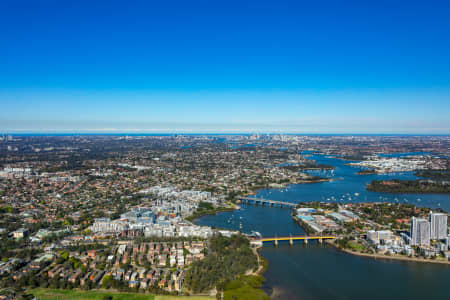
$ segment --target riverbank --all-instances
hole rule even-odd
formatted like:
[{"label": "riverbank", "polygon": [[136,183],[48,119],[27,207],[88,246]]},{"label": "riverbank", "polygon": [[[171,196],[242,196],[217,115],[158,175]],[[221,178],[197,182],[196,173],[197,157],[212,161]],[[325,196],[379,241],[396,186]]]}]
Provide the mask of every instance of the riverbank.
[{"label": "riverbank", "polygon": [[[315,178],[308,180],[302,180],[294,182],[283,183],[279,184],[275,184],[271,186],[261,186],[253,187],[251,192],[243,194],[244,197],[255,195],[262,189],[266,189],[270,188],[281,189],[285,188],[289,185],[304,184],[308,184],[326,182],[330,182],[338,179],[321,177],[319,178]],[[228,203],[228,207],[220,207],[218,208],[199,211],[185,218],[185,220],[192,222],[196,219],[208,215],[215,215],[221,212],[227,212],[236,210],[241,209],[239,205],[241,202],[239,199],[237,202],[239,204]]]},{"label": "riverbank", "polygon": [[[332,240],[325,240],[325,242],[339,250],[352,255],[377,259],[384,259],[397,260],[414,262],[429,263],[445,264],[450,266],[450,261],[437,258],[435,259],[429,259],[412,257],[396,255],[396,254],[392,255],[374,254],[367,253],[363,253],[340,247]],[[313,230],[304,222],[300,219],[293,215],[293,219],[297,222],[302,229],[304,229],[307,234],[314,234]]]},{"label": "riverbank", "polygon": [[[445,293],[439,286],[445,286],[450,270],[442,264],[410,263],[388,263],[385,257],[369,257],[361,259],[355,255],[341,253],[326,244],[312,242],[305,246],[297,242],[291,247],[284,243],[280,243],[279,247],[264,246],[257,251],[269,262],[268,270],[263,273],[265,280],[263,290],[274,299],[333,299],[337,293],[351,299],[369,298],[374,300],[386,298],[391,299],[401,299],[406,298],[416,300],[428,297],[439,299],[447,297]],[[337,204],[383,202],[397,203],[399,201],[423,207],[439,208],[450,211],[448,195],[409,195],[381,194],[365,191],[367,177],[354,175],[361,169],[344,165],[340,160],[318,157],[318,162],[330,163],[337,166],[333,176],[337,182],[332,183],[289,185],[288,190],[281,188],[280,190],[265,188],[255,192],[257,197],[281,201],[304,202],[308,199],[312,202],[324,201]],[[252,205],[245,205],[241,211],[223,213],[216,216],[208,216],[198,221],[198,225],[221,227],[231,230],[239,230],[242,223],[242,230],[246,232],[255,231],[260,232],[262,236],[276,236],[303,235],[305,227],[292,217],[292,210]],[[374,174],[372,179],[393,179],[389,176]],[[410,174],[398,174],[399,178],[413,179]],[[342,285],[342,281],[355,282],[355,286]],[[382,286],[391,291],[387,294],[375,286]],[[348,194],[352,196],[352,200],[348,201]],[[318,282],[327,288],[320,288]],[[425,290],[423,287],[437,287]]]},{"label": "riverbank", "polygon": [[257,258],[258,266],[257,270],[248,270],[245,275],[255,276],[262,275],[267,269],[268,263],[266,259],[259,253],[259,251],[262,247],[263,246],[260,246],[252,248],[253,252],[256,256]]},{"label": "riverbank", "polygon": [[270,298],[267,294],[263,289],[263,283],[265,279],[262,275],[267,269],[267,260],[262,257],[258,251],[263,247],[259,246],[252,249],[252,253],[256,256],[257,260],[257,269],[250,269],[245,272],[245,274],[239,276],[234,280],[230,282],[226,285],[224,290],[221,295],[221,299],[238,299],[247,300],[251,299],[258,300],[269,300]]},{"label": "riverbank", "polygon": [[443,182],[436,182],[429,180],[407,180],[394,179],[390,180],[374,180],[365,186],[368,191],[377,192],[399,194],[407,194],[405,193],[414,194],[450,194],[450,185]]},{"label": "riverbank", "polygon": [[441,260],[437,259],[425,259],[396,255],[389,255],[377,254],[363,253],[350,250],[339,247],[334,241],[330,240],[326,240],[325,242],[339,250],[349,254],[362,257],[366,257],[375,259],[379,259],[396,260],[414,262],[427,263],[442,264],[450,266],[450,261]]},{"label": "riverbank", "polygon": [[[325,240],[325,242],[339,250],[344,252],[350,254],[363,257],[368,257],[376,259],[387,259],[396,260],[409,261],[427,263],[432,263],[445,264],[450,265],[450,261],[448,261],[437,259],[425,259],[396,255],[389,255],[377,254],[363,253],[340,247],[332,240]],[[293,216],[294,220],[305,230],[305,232],[309,234],[314,233],[310,227],[304,222],[295,216]]]},{"label": "riverbank", "polygon": [[380,174],[375,170],[362,170],[360,171],[359,171],[355,174],[360,175],[373,175]]},{"label": "riverbank", "polygon": [[325,164],[309,164],[305,165],[289,165],[281,166],[281,168],[290,170],[294,171],[298,171],[317,170],[334,170],[335,168],[334,166]]},{"label": "riverbank", "polygon": [[208,253],[206,254],[204,259],[193,262],[186,271],[184,285],[185,289],[191,294],[207,293],[212,295],[212,292],[218,293],[220,299],[226,299],[247,300],[251,299],[265,300],[270,298],[260,288],[264,280],[263,276],[256,275],[252,275],[253,271],[260,271],[260,261],[251,246],[247,236],[241,234],[237,234],[230,237],[219,235],[213,236],[209,241]]},{"label": "riverbank", "polygon": [[335,178],[323,177],[313,176],[308,179],[301,179],[291,182],[291,181],[280,183],[272,183],[268,185],[259,186],[255,186],[251,187],[251,191],[247,193],[242,194],[243,197],[254,195],[255,195],[262,190],[267,189],[283,189],[290,185],[305,184],[311,184],[316,183],[329,182],[338,180],[340,180]]},{"label": "riverbank", "polygon": [[208,215],[214,215],[221,212],[233,211],[241,208],[237,205],[230,205],[226,207],[221,207],[209,210],[206,210],[198,212],[195,213],[190,216],[186,217],[185,220],[192,222],[196,219],[203,216]]},{"label": "riverbank", "polygon": [[308,180],[302,180],[298,182],[294,183],[297,184],[305,184],[314,183],[329,182],[339,180],[335,178],[330,178],[320,177],[320,178]]},{"label": "riverbank", "polygon": [[[337,180],[337,179],[321,177],[312,177],[307,180],[298,180],[294,182],[278,183],[274,183],[268,186],[256,186],[252,187],[251,191],[242,195],[244,197],[255,195],[262,189],[267,189],[271,188],[280,189],[286,188],[288,185],[305,184],[319,183],[324,182],[329,182]],[[196,219],[208,215],[216,215],[217,213],[224,212],[233,211],[241,208],[239,205],[232,203],[228,203],[228,207],[222,207],[211,209],[207,209],[195,212],[195,213],[185,218],[185,220],[192,222]],[[241,202],[239,199],[236,203],[240,204]]]}]

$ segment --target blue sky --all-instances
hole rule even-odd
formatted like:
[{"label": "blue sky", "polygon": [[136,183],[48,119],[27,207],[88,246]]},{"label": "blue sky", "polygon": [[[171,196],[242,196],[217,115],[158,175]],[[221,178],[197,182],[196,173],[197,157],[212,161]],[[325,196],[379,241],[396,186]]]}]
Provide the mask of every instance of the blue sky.
[{"label": "blue sky", "polygon": [[44,1],[2,0],[0,6],[0,131],[15,132],[241,132],[256,131],[322,133],[450,133],[450,1],[170,1]]}]

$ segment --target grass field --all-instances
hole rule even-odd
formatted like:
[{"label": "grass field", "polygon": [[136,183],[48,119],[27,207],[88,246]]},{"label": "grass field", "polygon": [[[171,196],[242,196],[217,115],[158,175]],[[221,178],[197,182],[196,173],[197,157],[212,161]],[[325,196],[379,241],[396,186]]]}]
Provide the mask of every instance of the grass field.
[{"label": "grass field", "polygon": [[45,289],[37,288],[28,292],[32,293],[36,297],[37,297],[41,300],[67,300],[71,299],[78,300],[85,300],[90,299],[99,300],[103,300],[103,297],[108,296],[112,296],[114,300],[212,300],[216,298],[204,296],[194,296],[190,297],[184,296],[161,296],[148,294],[130,293],[125,293],[110,291],[97,291],[63,290]]},{"label": "grass field", "polygon": [[150,294],[124,293],[117,292],[111,291],[94,291],[66,290],[62,290],[44,289],[39,288],[29,291],[41,300],[64,300],[68,299],[81,300],[90,299],[99,300],[103,300],[103,296],[112,296],[114,300],[154,300],[155,296]]},{"label": "grass field", "polygon": [[360,252],[364,250],[364,246],[358,243],[357,243],[350,241],[347,244],[353,249],[351,250],[359,251],[360,251]]},{"label": "grass field", "polygon": [[203,296],[164,296],[160,295],[162,296],[155,296],[155,300],[212,300],[216,299],[215,297]]}]

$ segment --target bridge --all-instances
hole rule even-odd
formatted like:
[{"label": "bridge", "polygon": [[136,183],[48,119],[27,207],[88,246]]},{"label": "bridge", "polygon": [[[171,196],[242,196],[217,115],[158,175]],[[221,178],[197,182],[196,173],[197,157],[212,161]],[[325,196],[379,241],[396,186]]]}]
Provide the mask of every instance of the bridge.
[{"label": "bridge", "polygon": [[294,208],[296,205],[295,203],[279,201],[272,200],[260,198],[252,197],[243,197],[239,199],[243,202],[241,203],[251,203],[265,205],[271,206],[290,207]]},{"label": "bridge", "polygon": [[279,241],[288,241],[292,245],[295,240],[301,240],[305,242],[303,243],[308,243],[309,240],[318,240],[321,244],[324,239],[334,239],[337,237],[329,235],[325,235],[327,236],[299,236],[277,237],[268,237],[256,238],[250,241],[251,245],[258,246],[262,246],[264,242],[273,242],[277,246]]}]

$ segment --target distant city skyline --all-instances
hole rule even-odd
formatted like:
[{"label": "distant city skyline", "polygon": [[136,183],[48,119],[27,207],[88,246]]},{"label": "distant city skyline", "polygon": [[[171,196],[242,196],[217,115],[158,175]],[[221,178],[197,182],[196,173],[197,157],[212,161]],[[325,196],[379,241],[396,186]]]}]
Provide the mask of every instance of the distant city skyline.
[{"label": "distant city skyline", "polygon": [[449,1],[433,1],[433,5],[412,1],[379,1],[370,4],[353,1],[314,3],[256,1],[216,3],[208,1],[176,1],[169,4],[149,1],[126,3],[110,1],[79,1],[72,3],[53,1],[7,1],[0,2],[0,132],[17,133],[235,133],[259,132],[263,133],[450,134],[450,6]]}]

